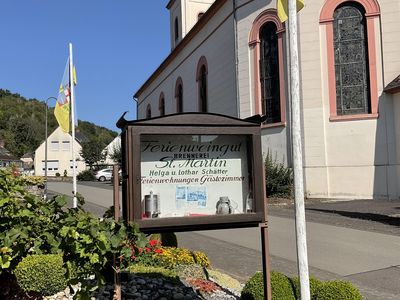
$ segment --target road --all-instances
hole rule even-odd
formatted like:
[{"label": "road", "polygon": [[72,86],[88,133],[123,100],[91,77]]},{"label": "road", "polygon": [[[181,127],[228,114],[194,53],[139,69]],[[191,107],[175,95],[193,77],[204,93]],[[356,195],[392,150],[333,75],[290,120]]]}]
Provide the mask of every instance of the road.
[{"label": "road", "polygon": [[[350,280],[360,287],[365,299],[369,300],[382,299],[389,300],[400,299],[400,236],[325,224],[321,222],[307,222],[307,234],[310,274],[323,280],[334,279],[343,279]],[[239,229],[187,232],[178,234],[180,246],[203,251],[209,256],[213,265],[240,280],[244,281],[256,271],[261,270],[260,233],[258,228],[243,228]],[[270,251],[271,257],[271,268],[291,276],[297,275],[295,237],[295,227],[293,218],[270,215],[269,220]],[[78,192],[84,196],[87,204],[87,208],[99,214],[112,204],[112,190],[110,184],[93,183],[89,185],[78,184]],[[49,182],[49,190],[70,195],[71,183],[57,182]]]}]

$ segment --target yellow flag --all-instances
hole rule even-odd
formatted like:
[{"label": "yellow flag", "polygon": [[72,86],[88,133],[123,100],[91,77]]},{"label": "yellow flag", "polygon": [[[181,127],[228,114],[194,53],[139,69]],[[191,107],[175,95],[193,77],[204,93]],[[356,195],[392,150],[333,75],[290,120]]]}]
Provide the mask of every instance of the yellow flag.
[{"label": "yellow flag", "polygon": [[56,105],[54,110],[54,114],[56,118],[59,125],[64,132],[68,133],[70,130],[70,113],[71,101],[70,86],[69,65],[69,61],[68,59],[64,72],[63,76],[62,81],[59,88],[59,93],[57,99]]},{"label": "yellow flag", "polygon": [[[288,0],[277,0],[277,10],[278,16],[281,22],[285,22],[288,18]],[[296,0],[296,4],[297,12],[301,10],[304,6],[304,0]]]}]

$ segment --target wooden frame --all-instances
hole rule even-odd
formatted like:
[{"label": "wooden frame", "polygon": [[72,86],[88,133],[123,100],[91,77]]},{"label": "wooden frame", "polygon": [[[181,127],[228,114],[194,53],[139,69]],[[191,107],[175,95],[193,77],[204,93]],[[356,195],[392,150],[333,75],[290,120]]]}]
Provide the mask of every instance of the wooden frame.
[{"label": "wooden frame", "polygon": [[[265,205],[265,194],[264,171],[262,164],[261,135],[260,121],[243,120],[211,113],[185,113],[134,121],[126,121],[123,117],[118,121],[117,126],[122,129],[122,172],[123,176],[122,191],[123,220],[137,222],[142,232],[185,231],[231,228],[248,227],[254,227],[266,222]],[[253,207],[253,212],[247,213],[224,215],[169,217],[146,219],[142,218],[141,167],[141,135],[240,135],[245,136],[249,139],[248,161],[251,165],[252,189],[254,202]]]}]

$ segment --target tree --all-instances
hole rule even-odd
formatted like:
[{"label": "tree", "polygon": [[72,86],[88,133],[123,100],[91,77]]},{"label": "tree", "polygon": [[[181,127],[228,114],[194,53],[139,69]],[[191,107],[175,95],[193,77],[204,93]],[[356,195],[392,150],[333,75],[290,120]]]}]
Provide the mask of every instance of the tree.
[{"label": "tree", "polygon": [[103,161],[106,159],[107,153],[105,150],[103,153],[103,149],[102,144],[99,140],[95,139],[96,140],[91,140],[87,142],[82,143],[82,149],[80,153],[87,165],[89,165],[90,169],[93,169],[93,166],[98,164],[98,163]]}]

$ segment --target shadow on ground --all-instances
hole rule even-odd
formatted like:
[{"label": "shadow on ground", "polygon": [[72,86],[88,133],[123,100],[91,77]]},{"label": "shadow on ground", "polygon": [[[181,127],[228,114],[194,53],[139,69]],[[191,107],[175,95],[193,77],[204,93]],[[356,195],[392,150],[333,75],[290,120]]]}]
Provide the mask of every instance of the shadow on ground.
[{"label": "shadow on ground", "polygon": [[309,208],[306,210],[335,214],[340,215],[346,217],[372,221],[378,222],[389,225],[394,226],[400,227],[400,218],[396,217],[393,217],[381,214],[370,213],[356,212],[327,209],[325,209]]}]

